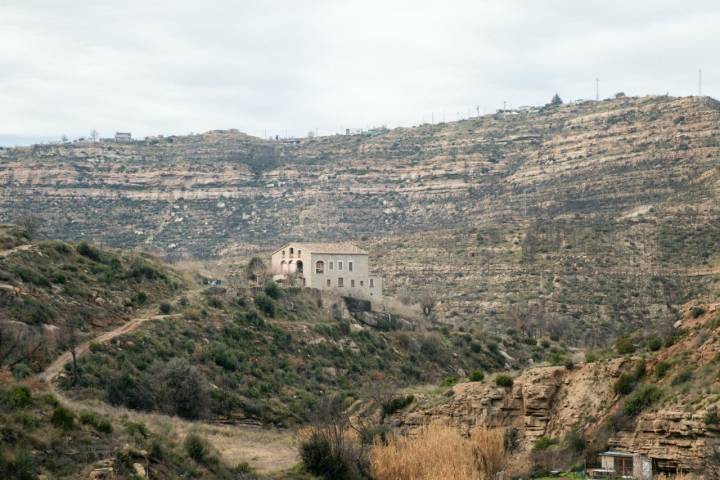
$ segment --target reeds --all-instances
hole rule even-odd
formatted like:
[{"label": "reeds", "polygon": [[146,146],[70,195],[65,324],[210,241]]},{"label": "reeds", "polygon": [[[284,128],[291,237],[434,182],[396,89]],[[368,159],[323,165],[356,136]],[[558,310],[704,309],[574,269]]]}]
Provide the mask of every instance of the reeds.
[{"label": "reeds", "polygon": [[502,470],[506,462],[506,457],[503,442],[503,431],[499,429],[476,429],[470,437],[463,437],[456,428],[437,425],[431,425],[422,430],[418,435],[412,437],[398,436],[391,437],[387,444],[375,443],[370,454],[370,462],[372,475],[375,480],[492,480],[497,472]]}]

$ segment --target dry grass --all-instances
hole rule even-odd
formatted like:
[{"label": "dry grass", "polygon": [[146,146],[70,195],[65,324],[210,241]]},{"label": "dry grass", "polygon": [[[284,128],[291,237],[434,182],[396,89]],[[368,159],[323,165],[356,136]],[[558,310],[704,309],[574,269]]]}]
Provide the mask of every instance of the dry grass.
[{"label": "dry grass", "polygon": [[370,459],[372,475],[375,480],[493,480],[495,473],[504,469],[506,458],[503,443],[503,431],[499,429],[476,429],[469,438],[463,437],[455,428],[437,425],[431,425],[414,437],[395,436],[390,439],[386,445],[376,443],[370,454]]}]

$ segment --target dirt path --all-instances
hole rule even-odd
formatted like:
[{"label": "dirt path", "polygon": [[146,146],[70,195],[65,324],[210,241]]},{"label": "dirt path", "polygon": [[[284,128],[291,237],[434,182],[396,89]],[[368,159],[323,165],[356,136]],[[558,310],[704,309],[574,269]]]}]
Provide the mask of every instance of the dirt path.
[{"label": "dirt path", "polygon": [[[161,414],[136,412],[128,409],[115,407],[99,401],[76,401],[67,397],[52,383],[64,369],[65,364],[72,360],[71,352],[66,352],[60,356],[43,371],[38,376],[63,403],[75,409],[92,409],[119,420],[131,420],[144,423],[150,428],[159,433],[176,437],[180,441],[191,431],[197,431],[206,437],[220,453],[225,463],[231,466],[246,462],[260,473],[272,473],[288,470],[298,463],[299,459],[294,434],[290,431],[243,425],[218,425],[201,422],[194,422]],[[149,321],[178,317],[178,313],[173,315],[147,315],[135,318],[111,330],[78,345],[76,351],[77,358],[88,352],[91,343],[106,343],[119,336],[133,332]]]},{"label": "dirt path", "polygon": [[18,252],[30,250],[32,248],[32,244],[24,244],[12,248],[7,250],[0,251],[0,257],[5,257]]}]

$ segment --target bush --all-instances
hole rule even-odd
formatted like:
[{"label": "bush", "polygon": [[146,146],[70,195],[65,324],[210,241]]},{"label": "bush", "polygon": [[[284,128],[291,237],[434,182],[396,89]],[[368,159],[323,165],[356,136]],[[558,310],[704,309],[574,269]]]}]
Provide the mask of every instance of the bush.
[{"label": "bush", "polygon": [[90,259],[96,262],[99,262],[101,257],[100,251],[86,242],[81,242],[77,247],[77,252],[81,255]]},{"label": "bush", "polygon": [[281,290],[278,284],[272,280],[268,280],[265,286],[264,290],[265,294],[271,298],[276,299],[280,298],[281,294]]},{"label": "bush", "polygon": [[627,354],[634,353],[636,349],[635,343],[631,336],[627,336],[620,337],[616,342],[616,349],[619,355],[623,355]]},{"label": "bush", "polygon": [[650,406],[658,400],[659,400],[662,395],[662,391],[657,387],[653,385],[643,385],[640,389],[630,396],[623,405],[622,410],[625,414],[632,416],[636,416],[642,411]]},{"label": "bush", "polygon": [[147,295],[146,293],[141,291],[142,292],[138,292],[135,298],[135,303],[142,305],[146,303],[147,301]]},{"label": "bush", "polygon": [[65,430],[71,430],[74,426],[75,417],[69,410],[62,406],[59,406],[54,409],[51,419],[52,424],[57,428]]},{"label": "bush", "polygon": [[409,395],[405,397],[398,397],[394,398],[387,402],[383,403],[383,413],[386,415],[390,415],[410,405],[414,400],[414,395]]},{"label": "bush", "polygon": [[506,388],[512,387],[514,382],[512,378],[513,377],[507,376],[509,375],[500,374],[495,377],[495,382],[498,386]]},{"label": "bush", "polygon": [[512,427],[505,430],[503,444],[504,442],[504,447],[507,452],[514,452],[520,446],[520,440],[519,431],[516,427]]},{"label": "bush", "polygon": [[196,419],[202,416],[206,409],[209,402],[209,397],[205,379],[199,371],[185,360],[177,358],[167,363],[160,373],[160,386],[159,391],[162,406],[170,413],[189,419]]},{"label": "bush", "polygon": [[697,318],[704,314],[706,311],[703,307],[697,306],[695,306],[691,308],[690,313],[693,318]]},{"label": "bush", "polygon": [[85,411],[80,413],[79,419],[82,424],[88,425],[92,427],[99,432],[104,433],[112,433],[113,429],[112,425],[108,419],[100,417],[96,412]]},{"label": "bush", "polygon": [[544,436],[540,436],[534,443],[533,450],[539,451],[546,450],[552,446],[556,445],[560,442],[557,439]]},{"label": "bush", "polygon": [[26,450],[18,447],[11,458],[5,458],[0,455],[0,478],[11,480],[34,480],[36,477],[36,469],[32,455]]},{"label": "bush", "polygon": [[171,313],[172,309],[171,304],[167,303],[164,302],[160,304],[159,309],[160,313],[164,315],[167,315]]},{"label": "bush", "polygon": [[17,385],[10,387],[5,396],[5,401],[9,407],[14,408],[22,408],[26,407],[30,405],[32,399],[32,395],[30,390],[28,387],[20,385]]},{"label": "bush", "polygon": [[671,368],[672,367],[671,363],[670,363],[666,361],[660,361],[655,367],[655,377],[658,379],[663,378],[666,374]]},{"label": "bush", "polygon": [[16,380],[20,380],[31,377],[34,373],[32,369],[28,365],[24,363],[19,363],[12,367],[12,375]]},{"label": "bush", "polygon": [[717,407],[712,409],[709,409],[706,413],[704,417],[704,423],[707,425],[716,425],[720,424],[720,416],[718,413]]},{"label": "bush", "polygon": [[688,369],[686,369],[674,377],[671,383],[673,385],[679,385],[687,382],[692,379],[692,370]]},{"label": "bush", "polygon": [[484,380],[484,375],[482,371],[478,370],[474,370],[469,376],[469,380],[472,382],[480,382]]},{"label": "bush", "polygon": [[648,349],[651,351],[657,351],[661,349],[663,345],[663,340],[656,336],[651,338],[647,341]]},{"label": "bush", "polygon": [[307,471],[324,479],[340,480],[358,478],[357,468],[352,457],[352,450],[346,439],[334,438],[330,432],[323,429],[314,429],[300,444],[300,455],[304,466]]},{"label": "bush", "polygon": [[254,301],[257,306],[262,312],[271,317],[274,317],[276,309],[275,304],[271,297],[263,293],[258,293],[255,297]]},{"label": "bush", "polygon": [[634,389],[636,385],[636,382],[632,375],[626,373],[622,373],[614,385],[614,390],[616,394],[623,395],[627,395],[631,393]]},{"label": "bush", "polygon": [[190,433],[185,437],[184,446],[185,450],[188,456],[199,464],[206,464],[210,454],[210,450],[208,442],[198,434],[194,433]]}]

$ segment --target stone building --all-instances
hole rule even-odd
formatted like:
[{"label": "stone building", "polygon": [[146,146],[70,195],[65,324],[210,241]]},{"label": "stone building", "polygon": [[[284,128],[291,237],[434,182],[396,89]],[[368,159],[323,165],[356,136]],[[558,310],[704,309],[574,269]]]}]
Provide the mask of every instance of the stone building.
[{"label": "stone building", "polygon": [[125,142],[131,142],[132,140],[131,133],[127,132],[116,132],[115,135],[115,141],[120,143]]},{"label": "stone building", "polygon": [[304,286],[324,290],[332,290],[342,295],[378,302],[382,299],[382,278],[370,273],[368,253],[354,245],[346,243],[289,243],[273,253],[271,259],[271,267],[274,278],[279,281],[289,281],[296,277],[298,282]]}]

